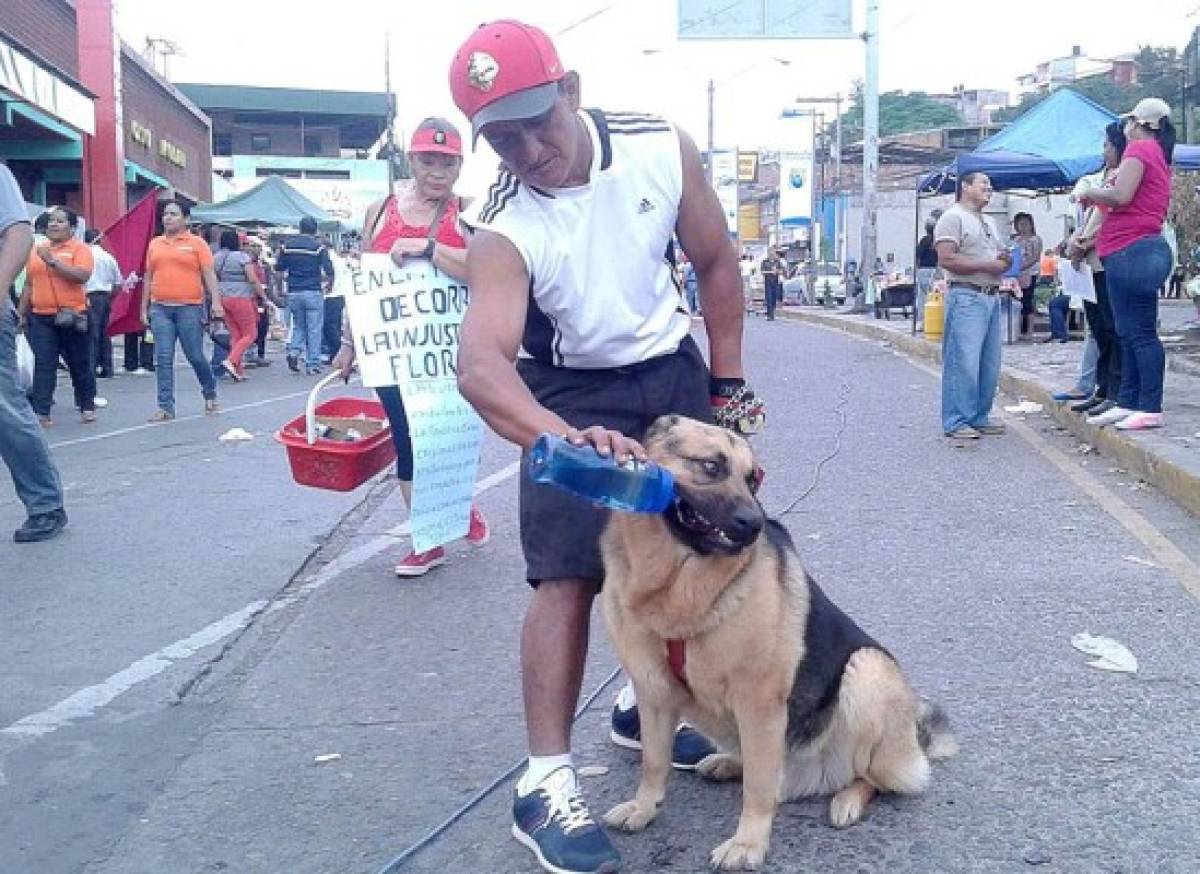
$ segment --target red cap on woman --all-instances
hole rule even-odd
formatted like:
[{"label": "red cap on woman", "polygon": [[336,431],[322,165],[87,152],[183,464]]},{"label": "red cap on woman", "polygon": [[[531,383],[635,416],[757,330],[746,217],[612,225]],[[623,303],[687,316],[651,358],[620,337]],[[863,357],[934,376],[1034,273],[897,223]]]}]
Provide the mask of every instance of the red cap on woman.
[{"label": "red cap on woman", "polygon": [[413,133],[409,148],[409,152],[428,152],[445,154],[458,157],[462,157],[462,142],[460,134],[453,124],[443,118],[431,117],[422,121]]}]

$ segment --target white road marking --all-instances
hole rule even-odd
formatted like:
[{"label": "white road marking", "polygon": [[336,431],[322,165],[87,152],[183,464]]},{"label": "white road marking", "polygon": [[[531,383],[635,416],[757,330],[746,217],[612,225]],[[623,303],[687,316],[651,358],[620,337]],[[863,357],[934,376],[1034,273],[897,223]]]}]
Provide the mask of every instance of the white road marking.
[{"label": "white road marking", "polygon": [[[172,424],[214,417],[204,414],[195,414],[189,416],[179,417],[171,422],[161,423],[146,423],[88,436],[50,444],[50,449],[57,449],[94,442],[144,430],[169,428]],[[285,400],[308,396],[309,391],[302,391],[232,406],[221,408],[221,414],[259,407]]]},{"label": "white road marking", "polygon": [[[364,563],[394,544],[396,537],[407,531],[408,521],[338,556],[302,586],[272,604],[259,599],[190,635],[138,660],[97,684],[82,689],[44,710],[27,716],[0,730],[0,736],[29,740],[47,735],[76,721],[90,716],[135,686],[160,674],[175,664],[245,628],[262,612],[273,612],[330,582],[342,574]],[[517,474],[520,464],[519,460],[477,482],[475,495],[491,489]],[[0,770],[0,786],[6,783]]]},{"label": "white road marking", "polygon": [[[320,588],[347,571],[368,561],[384,551],[394,546],[397,539],[408,535],[410,530],[409,520],[405,520],[382,534],[345,552],[327,564],[316,574],[288,595],[275,601],[266,612],[272,613],[290,606],[295,601]],[[516,461],[476,483],[475,495],[489,490],[517,474],[520,468],[520,461]]]},{"label": "white road marking", "polygon": [[188,637],[171,644],[138,660],[99,683],[80,690],[47,709],[25,717],[1,730],[0,734],[28,738],[46,735],[79,719],[93,715],[96,711],[136,685],[158,675],[177,662],[190,657],[202,649],[218,642],[247,626],[255,616],[267,606],[267,602],[260,600],[224,617]]}]

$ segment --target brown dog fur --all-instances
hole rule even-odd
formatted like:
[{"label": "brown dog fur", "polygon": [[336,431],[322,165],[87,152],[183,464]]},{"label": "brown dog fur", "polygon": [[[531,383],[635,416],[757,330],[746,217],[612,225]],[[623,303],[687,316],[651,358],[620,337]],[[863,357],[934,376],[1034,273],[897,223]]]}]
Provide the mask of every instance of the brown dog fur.
[{"label": "brown dog fur", "polygon": [[[638,832],[652,821],[665,797],[675,726],[683,718],[716,742],[722,751],[705,759],[696,770],[710,779],[743,778],[743,807],[735,835],[712,851],[711,864],[720,869],[753,869],[763,864],[777,802],[810,795],[833,794],[828,812],[835,827],[857,823],[876,792],[919,793],[930,780],[929,760],[953,755],[955,748],[943,715],[918,697],[891,656],[876,645],[856,648],[845,662],[836,691],[811,737],[789,739],[789,722],[798,711],[792,698],[805,658],[810,603],[822,596],[809,578],[782,527],[767,522],[756,496],[756,461],[747,441],[725,430],[676,416],[658,420],[644,442],[652,459],[673,473],[679,496],[699,515],[699,529],[718,528],[720,533],[702,535],[682,524],[697,517],[677,508],[660,515],[615,514],[602,542],[606,576],[601,600],[610,638],[637,692],[643,749],[642,776],[634,798],[613,808],[604,818],[610,826]],[[666,655],[667,640],[686,641],[685,685],[671,672]]]}]

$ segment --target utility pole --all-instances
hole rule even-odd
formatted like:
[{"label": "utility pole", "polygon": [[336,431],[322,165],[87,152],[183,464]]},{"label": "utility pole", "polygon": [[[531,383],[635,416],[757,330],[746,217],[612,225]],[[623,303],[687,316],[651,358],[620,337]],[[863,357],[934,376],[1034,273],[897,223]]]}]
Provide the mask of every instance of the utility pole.
[{"label": "utility pole", "polygon": [[714,79],[710,78],[707,85],[708,106],[707,129],[707,148],[706,167],[708,179],[710,186],[715,188],[714,167],[714,137],[715,87]]},{"label": "utility pole", "polygon": [[836,139],[835,172],[837,195],[835,209],[835,259],[840,269],[844,271],[844,261],[845,207],[842,202],[843,195],[842,188],[842,153],[843,147],[842,130],[841,96],[839,92],[835,97],[836,127]]},{"label": "utility pole", "polygon": [[396,112],[396,103],[392,88],[390,68],[390,28],[385,31],[384,48],[384,67],[385,89],[388,99],[387,135],[388,165],[388,195],[392,197],[395,193],[395,183],[397,158],[394,131]]},{"label": "utility pole", "polygon": [[835,208],[835,258],[838,264],[844,268],[845,209],[841,203],[842,191],[842,163],[843,141],[842,113],[841,108],[842,98],[840,92],[833,97],[796,97],[795,102],[801,104],[833,104],[835,113],[835,190],[837,197]]},{"label": "utility pole", "polygon": [[816,284],[817,280],[817,261],[819,257],[817,242],[818,209],[819,205],[817,187],[819,151],[818,130],[818,116],[816,110],[809,110],[812,127],[812,163],[811,168],[812,176],[809,180],[810,196],[810,219],[809,223],[808,260],[806,272],[806,289],[811,302],[817,304],[818,300]]},{"label": "utility pole", "polygon": [[878,57],[879,21],[879,0],[866,0],[866,29],[863,35],[865,51],[863,174],[863,214],[860,274],[865,278],[864,287],[869,299],[874,297],[872,274],[877,245],[877,219],[876,190],[878,167],[879,109]]}]

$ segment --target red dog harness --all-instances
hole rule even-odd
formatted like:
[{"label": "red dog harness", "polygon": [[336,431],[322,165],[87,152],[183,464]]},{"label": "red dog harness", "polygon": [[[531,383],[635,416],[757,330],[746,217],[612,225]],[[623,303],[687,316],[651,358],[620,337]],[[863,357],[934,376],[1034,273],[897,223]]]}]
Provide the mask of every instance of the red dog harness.
[{"label": "red dog harness", "polygon": [[690,694],[690,687],[686,679],[684,671],[686,662],[685,640],[666,640],[668,666],[675,677]]}]

